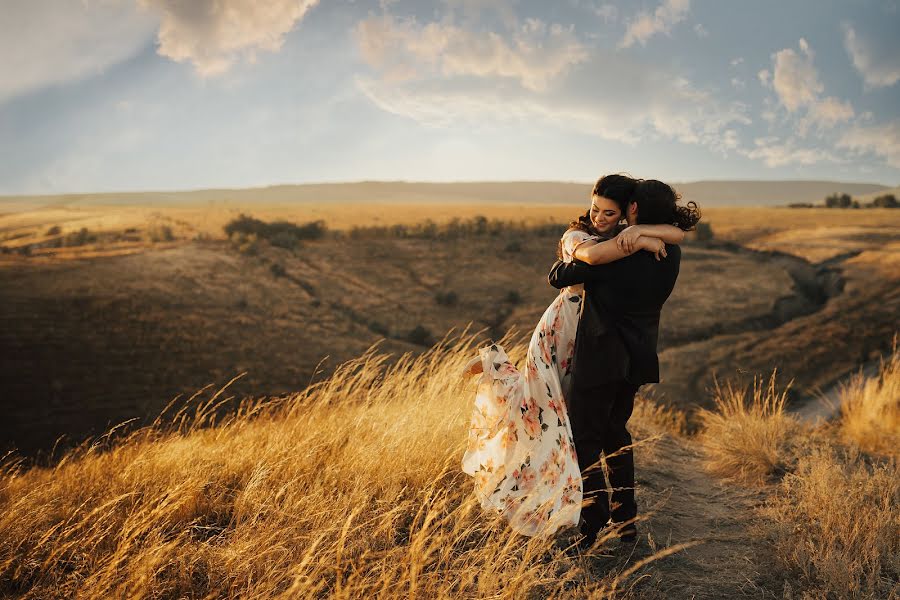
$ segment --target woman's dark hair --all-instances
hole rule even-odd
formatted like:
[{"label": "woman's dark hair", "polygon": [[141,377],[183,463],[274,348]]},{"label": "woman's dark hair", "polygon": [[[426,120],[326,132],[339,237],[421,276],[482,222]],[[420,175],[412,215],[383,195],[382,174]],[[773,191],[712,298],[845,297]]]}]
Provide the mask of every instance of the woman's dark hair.
[{"label": "woman's dark hair", "polygon": [[[613,201],[620,209],[624,217],[639,180],[624,174],[609,174],[598,179],[593,188],[591,195],[591,200],[595,196],[605,197]],[[567,230],[577,230],[584,231],[592,235],[599,235],[591,221],[589,208],[585,213],[569,223]],[[562,261],[562,241],[560,240],[557,250],[557,257]]]},{"label": "woman's dark hair", "polygon": [[672,187],[658,180],[642,180],[637,184],[632,201],[637,202],[638,208],[637,220],[639,224],[671,224],[685,231],[692,231],[701,218],[701,213],[697,204],[691,201],[683,205],[677,205],[678,201],[681,197]]}]

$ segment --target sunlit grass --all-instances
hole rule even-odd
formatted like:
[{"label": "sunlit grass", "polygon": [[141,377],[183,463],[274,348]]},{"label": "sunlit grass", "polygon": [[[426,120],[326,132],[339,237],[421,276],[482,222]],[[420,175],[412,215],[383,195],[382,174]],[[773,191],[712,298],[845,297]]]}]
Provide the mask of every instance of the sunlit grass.
[{"label": "sunlit grass", "polygon": [[[272,401],[246,401],[238,413],[216,420],[216,396],[197,409],[173,407],[169,418],[117,441],[81,446],[50,468],[25,469],[9,464],[0,481],[0,594],[33,598],[116,597],[350,598],[395,597],[443,598],[608,597],[634,573],[634,566],[596,576],[582,559],[571,559],[560,550],[565,538],[527,538],[511,533],[502,521],[482,511],[473,496],[471,479],[460,471],[474,389],[458,376],[476,349],[475,336],[466,335],[417,357],[405,356],[391,365],[375,349],[341,367],[333,377],[301,393]],[[518,346],[512,356],[521,357],[525,348]]]}]

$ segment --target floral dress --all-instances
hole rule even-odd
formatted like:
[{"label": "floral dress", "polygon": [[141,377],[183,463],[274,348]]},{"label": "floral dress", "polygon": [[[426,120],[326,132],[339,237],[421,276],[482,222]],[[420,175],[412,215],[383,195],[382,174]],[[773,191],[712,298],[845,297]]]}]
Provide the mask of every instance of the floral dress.
[{"label": "floral dress", "polygon": [[[570,371],[582,298],[581,286],[564,288],[543,314],[530,340],[524,371],[520,371],[511,363],[502,347],[495,345],[480,349],[483,371],[479,381],[469,433],[467,449],[462,461],[463,471],[474,476],[475,492],[483,508],[501,514],[515,531],[528,536],[552,534],[561,527],[578,524],[582,499],[582,482],[563,392],[570,383]],[[562,238],[563,260],[571,261],[575,248],[586,240],[597,239],[582,231],[568,230]]]}]

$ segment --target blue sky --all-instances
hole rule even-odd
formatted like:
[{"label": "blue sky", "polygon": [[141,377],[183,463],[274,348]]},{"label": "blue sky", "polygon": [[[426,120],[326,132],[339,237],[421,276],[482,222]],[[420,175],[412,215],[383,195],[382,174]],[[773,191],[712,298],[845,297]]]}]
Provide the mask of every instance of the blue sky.
[{"label": "blue sky", "polygon": [[0,0],[0,194],[17,194],[236,187],[327,181],[594,180],[603,173],[620,171],[677,182],[705,179],[822,179],[899,184],[900,173],[900,0],[808,0],[788,1],[659,0],[643,2],[499,0]]}]

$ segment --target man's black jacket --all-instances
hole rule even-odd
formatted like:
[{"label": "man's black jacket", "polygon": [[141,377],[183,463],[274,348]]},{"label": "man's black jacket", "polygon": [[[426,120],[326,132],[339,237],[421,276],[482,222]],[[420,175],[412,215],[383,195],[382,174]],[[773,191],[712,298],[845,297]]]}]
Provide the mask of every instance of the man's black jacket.
[{"label": "man's black jacket", "polygon": [[637,385],[659,381],[659,366],[657,346],[661,308],[671,293],[679,272],[681,254],[679,246],[666,244],[667,257],[658,262],[651,252],[640,251],[609,264],[589,265],[580,261],[569,263],[556,261],[549,275],[549,283],[557,288],[584,283],[585,297],[577,332],[573,365],[573,384],[579,388],[592,387],[615,381],[624,380]]}]

